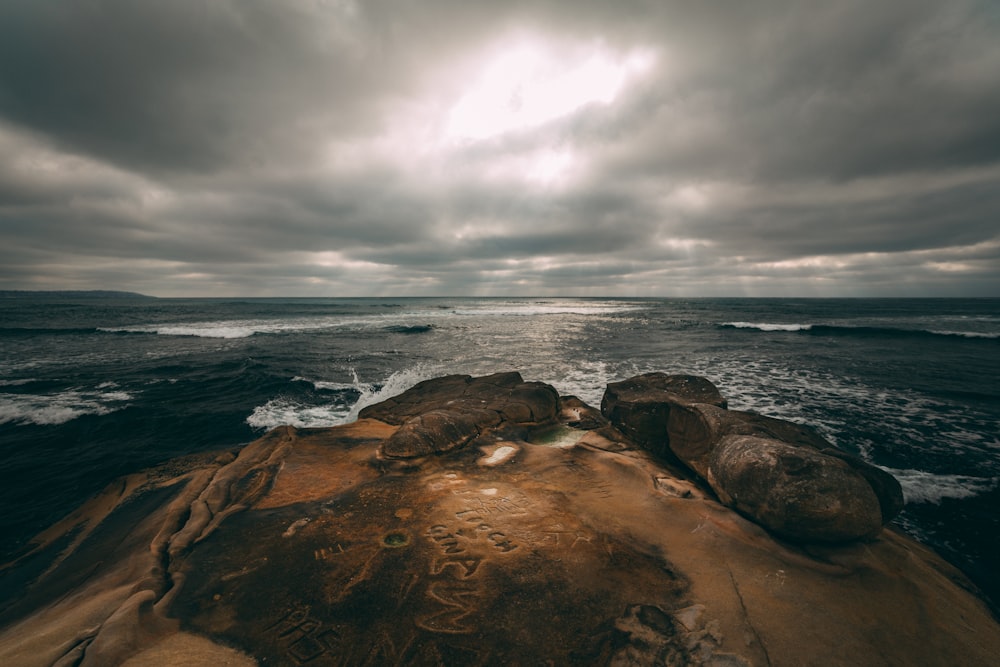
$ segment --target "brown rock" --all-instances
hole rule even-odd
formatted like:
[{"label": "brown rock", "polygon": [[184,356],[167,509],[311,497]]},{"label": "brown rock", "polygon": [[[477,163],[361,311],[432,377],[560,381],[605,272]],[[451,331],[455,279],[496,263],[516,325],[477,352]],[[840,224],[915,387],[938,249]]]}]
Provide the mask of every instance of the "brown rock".
[{"label": "brown rock", "polygon": [[715,444],[727,435],[752,435],[779,440],[797,446],[811,447],[818,450],[832,449],[832,445],[809,427],[748,412],[728,410],[709,404],[677,404],[672,407],[668,423],[668,440],[671,451],[682,461],[704,477],[708,459]]},{"label": "brown rock", "polygon": [[883,524],[887,523],[895,517],[903,510],[905,502],[900,483],[889,473],[845,452],[832,448],[821,449],[823,454],[843,460],[866,480],[874,492],[879,502]]},{"label": "brown rock", "polygon": [[437,409],[410,418],[392,435],[386,440],[382,448],[383,455],[393,458],[412,458],[442,452],[461,447],[480,434],[481,430],[500,423],[500,417],[494,412],[483,410],[465,412]]},{"label": "brown rock", "polygon": [[703,478],[707,478],[708,460],[718,441],[728,433],[750,431],[746,424],[736,413],[711,404],[673,404],[669,413],[667,428],[669,450],[681,461]]},{"label": "brown rock", "polygon": [[882,528],[882,516],[877,498],[867,481],[842,459],[828,456],[810,448],[798,447],[774,439],[742,435],[728,435],[718,442],[709,460],[706,478],[723,503],[750,517],[776,534],[802,541],[836,542],[875,537]]},{"label": "brown rock", "polygon": [[588,405],[575,396],[560,397],[559,408],[559,421],[569,426],[583,430],[594,430],[608,426],[610,422],[601,412]]},{"label": "brown rock", "polygon": [[672,406],[698,403],[714,405],[724,409],[727,403],[713,384],[702,377],[687,375],[668,375],[664,373],[649,373],[618,382],[609,384],[602,399],[601,412],[617,427],[631,439],[658,455],[669,458],[671,454],[668,444],[667,427]]},{"label": "brown rock", "polygon": [[539,423],[552,421],[556,418],[559,400],[558,393],[548,384],[537,382],[524,382],[512,388],[510,393],[503,401],[498,401],[491,406],[499,413],[506,415],[509,411],[511,406],[525,406],[528,410],[527,418],[521,417],[514,419],[506,417],[509,421],[520,423]]},{"label": "brown rock", "polygon": [[467,375],[453,375],[421,381],[401,394],[360,410],[359,418],[371,418],[398,425],[411,417],[437,409],[495,409],[495,405],[503,405],[513,389],[525,383],[518,372],[509,372],[474,378]]},{"label": "brown rock", "polygon": [[[714,386],[701,378],[648,374],[608,386],[601,409],[620,430],[666,461],[680,461],[709,483],[725,504],[731,504],[738,493],[727,485],[739,483],[740,493],[754,497],[738,506],[739,511],[788,538],[802,541],[817,540],[855,539],[872,535],[867,521],[877,514],[880,526],[891,520],[904,507],[901,486],[890,474],[837,449],[810,427],[747,412],[728,410]],[[832,502],[826,476],[835,470],[850,480],[843,489],[862,489],[850,502]],[[815,463],[808,466],[799,463],[791,486],[779,462],[791,460],[790,455],[772,456],[776,443],[803,450],[795,457]],[[773,488],[774,498],[768,499],[756,496],[771,492],[763,482],[751,493],[746,486],[749,479],[785,480]],[[752,436],[739,448],[719,448],[723,441],[734,436]],[[841,526],[823,513],[837,507],[845,511]],[[747,450],[755,444],[764,448],[752,460]],[[724,458],[738,451],[740,457],[728,464]],[[814,488],[815,498],[808,499],[808,489]],[[763,469],[768,465],[779,466],[768,473]],[[707,397],[715,402],[695,402]],[[810,527],[810,516],[818,523]],[[717,469],[712,477],[711,465]]]},{"label": "brown rock", "polygon": [[463,447],[486,430],[504,422],[509,426],[550,423],[556,420],[559,398],[557,392],[549,385],[537,382],[524,382],[519,373],[513,372],[475,378],[463,375],[455,375],[421,382],[400,395],[363,409],[358,416],[363,419],[375,419],[402,427],[386,441],[382,449],[383,455],[390,458],[413,458]]},{"label": "brown rock", "polygon": [[[572,427],[550,423],[482,426],[502,413],[485,407],[461,427],[448,397],[458,390],[471,405],[502,405],[518,382],[494,382],[498,395],[459,376],[427,387],[436,402],[430,410],[412,395],[396,403],[411,412],[400,418],[388,413],[331,429],[278,429],[229,457],[193,459],[128,478],[42,535],[36,551],[0,569],[6,596],[0,600],[0,664],[9,667],[73,664],[161,665],[480,664],[862,665],[909,664],[992,665],[1000,651],[1000,627],[958,572],[913,541],[886,530],[865,544],[791,547],[712,499],[653,458],[605,426],[563,438]],[[763,476],[784,471],[777,483],[794,491],[796,471],[837,466],[850,472],[848,462],[780,442],[747,450],[749,476],[723,467],[718,473],[755,478],[753,458],[768,450],[778,463],[763,467]],[[476,427],[479,436],[432,456],[390,460],[379,453],[393,437],[415,420],[432,432],[454,431],[461,441]],[[739,444],[757,436],[725,436],[726,461],[740,459]],[[733,503],[758,502],[742,490]],[[536,444],[555,431],[552,447]],[[476,385],[474,397],[461,388]]]}]

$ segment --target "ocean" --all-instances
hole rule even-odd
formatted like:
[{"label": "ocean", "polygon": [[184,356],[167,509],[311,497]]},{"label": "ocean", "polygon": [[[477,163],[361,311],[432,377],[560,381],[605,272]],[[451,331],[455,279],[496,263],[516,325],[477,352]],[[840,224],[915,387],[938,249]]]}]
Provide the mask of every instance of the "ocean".
[{"label": "ocean", "polygon": [[1000,299],[265,298],[243,299],[155,299],[128,295],[21,294],[0,296],[0,562],[14,556],[28,540],[119,476],[183,455],[238,446],[281,424],[318,428],[352,421],[360,408],[400,392],[422,379],[456,373],[480,375],[513,369],[599,407],[605,384],[647,371],[699,374],[716,383],[732,407],[812,425],[839,447],[891,472],[903,485],[907,506],[894,524],[962,569],[996,604],[1000,599],[1000,316]]}]

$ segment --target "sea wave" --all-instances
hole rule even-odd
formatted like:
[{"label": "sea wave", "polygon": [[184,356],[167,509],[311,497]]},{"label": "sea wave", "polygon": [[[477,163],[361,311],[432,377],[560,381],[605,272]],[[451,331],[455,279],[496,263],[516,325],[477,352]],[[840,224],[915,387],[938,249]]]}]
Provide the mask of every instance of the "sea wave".
[{"label": "sea wave", "polygon": [[942,336],[955,336],[969,338],[973,338],[996,339],[1000,338],[1000,332],[982,332],[960,331],[929,331],[929,333]]},{"label": "sea wave", "polygon": [[801,331],[806,331],[812,328],[812,324],[804,324],[764,323],[739,322],[728,322],[721,325],[724,328],[751,329],[757,329],[763,331],[786,331],[790,332]]},{"label": "sea wave", "polygon": [[535,303],[511,303],[507,304],[478,308],[467,308],[457,307],[449,311],[454,315],[461,316],[538,316],[561,315],[608,315],[626,312],[646,310],[648,306],[637,304],[613,304],[609,303],[593,304],[551,305]]},{"label": "sea wave", "polygon": [[269,401],[265,404],[254,408],[253,412],[245,420],[247,424],[254,428],[269,429],[284,425],[290,425],[299,428],[313,428],[334,426],[346,422],[351,407],[340,405],[309,405],[285,398],[276,398]]},{"label": "sea wave", "polygon": [[954,474],[937,474],[921,470],[883,468],[900,482],[906,503],[925,503],[938,504],[945,499],[966,499],[997,488],[1000,483],[1000,477],[982,477]]},{"label": "sea wave", "polygon": [[24,385],[29,384],[36,381],[35,379],[29,378],[27,379],[13,379],[15,380],[0,379],[0,387],[5,386],[20,386]]},{"label": "sea wave", "polygon": [[409,335],[423,333],[427,333],[435,329],[434,325],[430,324],[426,324],[422,325],[393,325],[385,327],[385,331],[392,333],[397,333]]},{"label": "sea wave", "polygon": [[40,336],[45,335],[83,335],[97,333],[99,329],[92,327],[75,327],[59,328],[37,327],[0,327],[0,337]]},{"label": "sea wave", "polygon": [[441,375],[436,370],[424,365],[418,365],[394,372],[379,384],[359,384],[360,395],[358,401],[352,407],[348,416],[347,422],[356,420],[360,411],[364,408],[400,394],[420,382]]},{"label": "sea wave", "polygon": [[360,391],[359,387],[359,383],[356,376],[353,382],[335,382],[319,380],[315,380],[301,376],[294,376],[291,381],[294,382],[304,382],[312,385],[316,390],[335,391],[355,390]]},{"label": "sea wave", "polygon": [[[857,377],[780,364],[754,358],[736,356],[724,358],[698,356],[687,364],[683,371],[705,376],[718,386],[728,400],[731,409],[745,410],[814,427],[831,442],[874,463],[890,446],[942,462],[958,456],[984,461],[990,468],[980,471],[985,475],[998,475],[1000,468],[993,452],[1000,451],[996,420],[991,414],[968,404],[966,395],[956,401],[935,398],[913,390],[888,390],[870,384]],[[995,395],[974,396],[979,399],[995,400]],[[657,369],[653,367],[641,367],[639,373]]]},{"label": "sea wave", "polygon": [[[592,407],[599,408],[608,384],[617,381],[624,379],[621,369],[603,361],[589,360],[580,360],[575,363],[564,368],[555,377],[549,378],[549,383],[563,396],[574,395]],[[638,372],[625,372],[625,376],[638,374]]]},{"label": "sea wave", "polygon": [[301,317],[278,319],[235,319],[212,321],[152,323],[121,326],[107,326],[78,332],[94,332],[124,334],[148,334],[233,339],[261,335],[271,335],[355,327],[404,334],[419,334],[431,332],[441,323],[457,316],[485,317],[571,315],[604,315],[646,309],[644,305],[623,303],[575,304],[548,304],[512,302],[493,306],[464,308],[456,307],[419,309],[405,312],[381,312],[358,316],[342,316]]},{"label": "sea wave", "polygon": [[103,416],[124,408],[134,398],[131,393],[123,391],[106,391],[75,389],[57,393],[42,395],[0,393],[0,424],[52,426],[65,423],[86,415]]},{"label": "sea wave", "polygon": [[257,335],[273,335],[317,331],[327,329],[342,329],[351,327],[381,329],[391,333],[414,334],[429,332],[435,327],[431,324],[394,324],[400,320],[400,316],[387,316],[381,315],[363,318],[319,318],[276,320],[230,320],[175,324],[156,324],[121,327],[103,327],[95,331],[114,333],[147,334],[170,336],[233,339],[245,338]]},{"label": "sea wave", "polygon": [[362,320],[350,320],[338,318],[314,318],[308,319],[259,320],[228,320],[170,324],[155,324],[121,327],[101,327],[99,331],[118,333],[153,334],[168,336],[182,336],[231,339],[248,337],[258,334],[276,334],[324,329],[328,328],[348,326],[362,322]]},{"label": "sea wave", "polygon": [[1000,339],[1000,332],[961,331],[899,328],[893,327],[799,323],[765,323],[743,322],[727,322],[718,325],[722,328],[751,329],[767,332],[789,332],[820,336],[896,337],[958,337],[972,339]]},{"label": "sea wave", "polygon": [[379,383],[362,383],[354,372],[354,383],[327,382],[296,376],[292,380],[312,383],[316,389],[346,390],[351,389],[358,393],[358,399],[352,404],[336,403],[312,404],[284,397],[275,398],[256,408],[244,421],[253,428],[268,429],[283,425],[290,425],[301,428],[317,428],[334,426],[355,421],[363,408],[400,394],[420,381],[435,377],[441,373],[420,365],[395,372]]}]

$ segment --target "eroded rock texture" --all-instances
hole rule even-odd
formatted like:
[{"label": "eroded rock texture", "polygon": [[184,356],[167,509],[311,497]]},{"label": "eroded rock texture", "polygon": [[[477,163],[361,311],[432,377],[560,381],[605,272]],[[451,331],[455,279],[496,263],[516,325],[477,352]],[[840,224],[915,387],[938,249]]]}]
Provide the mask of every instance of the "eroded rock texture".
[{"label": "eroded rock texture", "polygon": [[[512,664],[675,665],[773,665],[992,664],[1000,650],[1000,628],[960,574],[927,550],[887,529],[864,542],[800,547],[782,542],[716,500],[707,488],[644,450],[682,406],[733,422],[717,440],[694,460],[719,487],[739,494],[724,500],[749,515],[775,513],[774,498],[741,488],[744,476],[817,478],[814,466],[852,469],[851,463],[826,453],[798,428],[726,413],[721,405],[687,402],[715,396],[700,379],[665,385],[692,387],[674,403],[637,409],[649,434],[641,448],[592,407],[512,373],[482,378],[454,376],[421,384],[393,400],[366,409],[357,423],[326,429],[279,428],[237,452],[187,459],[124,479],[38,538],[36,550],[2,569],[0,610],[0,664],[7,666],[64,665],[508,665]],[[814,521],[843,512],[819,503]],[[773,451],[757,440],[784,443]]]},{"label": "eroded rock texture", "polygon": [[551,422],[555,419],[559,396],[551,386],[537,382],[524,382],[519,373],[511,372],[476,378],[465,375],[455,375],[422,382],[401,395],[362,410],[360,418],[375,418],[402,427],[383,444],[382,453],[389,458],[411,458],[462,447],[485,431],[506,422],[508,427]]},{"label": "eroded rock texture", "polygon": [[707,482],[722,502],[781,536],[798,541],[839,542],[874,537],[903,507],[902,489],[890,474],[835,448],[811,428],[746,412],[726,410],[726,402],[711,382],[693,376],[652,373],[609,385],[602,402],[602,412],[620,429],[657,456],[679,460]]}]

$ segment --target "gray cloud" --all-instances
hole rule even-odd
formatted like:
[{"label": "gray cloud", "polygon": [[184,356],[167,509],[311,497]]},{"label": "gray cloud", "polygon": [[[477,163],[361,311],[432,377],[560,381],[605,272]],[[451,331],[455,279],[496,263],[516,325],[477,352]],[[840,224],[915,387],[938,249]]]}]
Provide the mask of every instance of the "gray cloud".
[{"label": "gray cloud", "polygon": [[[845,294],[999,294],[1000,268],[1000,13],[994,3],[916,1],[803,3],[485,2],[372,0],[168,2],[109,0],[38,2],[13,0],[0,6],[0,281],[5,288],[121,288],[160,294]],[[543,49],[547,62],[520,65],[521,87],[477,110],[471,136],[455,135],[450,112],[480,85],[491,56],[527,43]],[[620,86],[614,100],[536,107],[558,76],[594,61],[588,86]],[[630,57],[646,64],[619,84],[598,81],[601,63],[622,69]]]}]

